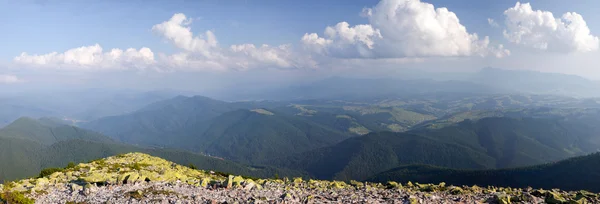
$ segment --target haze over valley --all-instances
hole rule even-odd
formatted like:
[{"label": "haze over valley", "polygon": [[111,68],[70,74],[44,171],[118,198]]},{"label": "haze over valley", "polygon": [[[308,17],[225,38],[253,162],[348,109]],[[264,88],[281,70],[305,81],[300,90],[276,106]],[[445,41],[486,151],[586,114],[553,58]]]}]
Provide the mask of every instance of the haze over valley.
[{"label": "haze over valley", "polygon": [[600,203],[600,121],[599,22],[598,2],[586,1],[576,4],[552,1],[510,2],[414,0],[277,2],[179,1],[124,1],[48,1],[0,2],[0,25],[8,31],[0,33],[0,102],[0,203],[144,203],[161,201],[199,203],[476,203]]}]

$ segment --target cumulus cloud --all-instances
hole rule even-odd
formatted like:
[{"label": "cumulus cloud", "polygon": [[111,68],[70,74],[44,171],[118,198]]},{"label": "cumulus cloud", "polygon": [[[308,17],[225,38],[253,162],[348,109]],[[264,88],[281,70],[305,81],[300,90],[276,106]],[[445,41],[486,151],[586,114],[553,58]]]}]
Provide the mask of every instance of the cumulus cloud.
[{"label": "cumulus cloud", "polygon": [[103,48],[98,44],[90,46],[85,46],[68,50],[62,53],[55,52],[39,55],[35,54],[31,55],[24,52],[21,55],[14,58],[15,63],[43,67],[47,67],[63,69],[75,69],[79,70],[84,69],[91,70],[114,69],[143,69],[155,62],[154,54],[150,49],[145,47],[138,50],[133,48],[125,49],[127,50],[113,49],[107,52],[103,52]]},{"label": "cumulus cloud", "polygon": [[558,52],[586,52],[598,50],[599,46],[599,41],[598,37],[591,34],[586,22],[581,15],[574,12],[568,12],[564,14],[559,18],[555,17],[552,12],[539,10],[533,10],[530,3],[523,3],[517,2],[515,6],[504,11],[505,19],[505,29],[503,33],[506,39],[513,43],[537,49]]},{"label": "cumulus cloud", "polygon": [[159,35],[174,45],[182,50],[182,52],[164,57],[166,61],[163,64],[172,69],[205,70],[244,70],[256,68],[283,68],[285,69],[306,67],[310,61],[301,61],[300,53],[296,52],[290,45],[283,45],[275,46],[265,45],[257,46],[253,44],[246,44],[232,45],[227,48],[220,47],[216,37],[211,31],[206,31],[204,36],[194,36],[190,27],[192,20],[181,13],[172,16],[169,20],[153,26],[152,30]]},{"label": "cumulus cloud", "polygon": [[171,42],[177,47],[190,52],[198,52],[203,54],[208,57],[210,56],[212,49],[216,48],[218,44],[216,37],[211,31],[206,31],[204,36],[194,36],[189,26],[192,22],[192,19],[187,18],[183,13],[177,13],[172,16],[169,20],[153,26],[152,30],[163,37]]},{"label": "cumulus cloud", "polygon": [[6,75],[0,74],[0,84],[9,84],[23,82],[17,76],[11,75]]},{"label": "cumulus cloud", "polygon": [[491,46],[488,36],[481,38],[475,33],[469,33],[465,27],[460,22],[456,14],[445,8],[435,8],[434,5],[416,0],[381,0],[375,7],[363,9],[360,16],[366,16],[371,24],[351,26],[345,22],[339,23],[335,26],[326,28],[322,37],[315,33],[305,34],[302,39],[302,43],[307,49],[333,56],[369,58],[437,57],[471,56],[483,56],[492,55],[498,57],[502,57],[511,53],[502,46]]},{"label": "cumulus cloud", "polygon": [[62,53],[54,52],[46,54],[33,54],[24,53],[14,58],[14,62],[25,65],[40,67],[80,70],[119,70],[135,68],[140,69],[151,69],[159,71],[189,71],[210,70],[214,71],[243,70],[258,68],[282,68],[287,69],[313,66],[310,59],[303,56],[289,45],[282,45],[276,46],[264,45],[258,46],[251,44],[232,45],[228,47],[219,46],[216,35],[211,31],[207,31],[200,35],[194,35],[190,26],[193,20],[180,13],[176,13],[168,20],[152,26],[152,31],[181,50],[177,53],[169,55],[160,53],[155,60],[155,54],[148,48],[142,48],[138,50],[132,48],[124,50],[115,49],[105,52],[99,44],[70,49]]}]

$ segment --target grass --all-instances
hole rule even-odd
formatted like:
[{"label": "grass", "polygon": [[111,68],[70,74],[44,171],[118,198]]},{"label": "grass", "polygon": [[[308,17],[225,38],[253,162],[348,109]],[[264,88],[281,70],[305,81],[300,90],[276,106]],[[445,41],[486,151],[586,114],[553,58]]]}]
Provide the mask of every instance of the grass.
[{"label": "grass", "polygon": [[60,172],[64,170],[63,168],[45,168],[47,169],[43,169],[38,176],[38,178],[40,178],[48,176],[56,172]]},{"label": "grass", "polygon": [[4,202],[2,203],[15,204],[34,204],[35,202],[36,201],[27,197],[21,192],[13,192],[7,191],[0,194],[0,201]]}]

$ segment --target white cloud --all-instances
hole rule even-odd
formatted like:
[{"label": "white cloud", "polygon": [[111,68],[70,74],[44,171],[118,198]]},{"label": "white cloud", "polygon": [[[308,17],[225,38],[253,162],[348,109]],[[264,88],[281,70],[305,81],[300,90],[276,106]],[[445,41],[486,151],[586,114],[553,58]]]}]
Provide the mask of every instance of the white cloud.
[{"label": "white cloud", "polygon": [[574,12],[568,12],[564,14],[559,18],[555,18],[553,14],[549,11],[533,10],[531,4],[517,2],[515,6],[504,11],[505,19],[505,26],[504,35],[506,39],[513,43],[537,49],[558,52],[586,52],[598,50],[599,46],[599,41],[598,37],[591,34],[586,22],[581,15]]},{"label": "white cloud", "polygon": [[373,8],[363,9],[361,15],[369,18],[370,24],[351,26],[344,22],[339,23],[333,27],[327,27],[324,36],[320,37],[316,33],[305,34],[301,41],[308,49],[333,56],[345,57],[376,58],[430,57],[479,56],[493,55],[500,58],[511,53],[502,46],[492,47],[487,36],[481,40],[476,33],[468,33],[466,28],[459,21],[458,17],[446,8],[435,8],[434,5],[416,0],[382,0]]},{"label": "white cloud", "polygon": [[9,84],[22,82],[22,80],[17,77],[18,76],[10,75],[6,75],[0,74],[0,84]]},{"label": "white cloud", "polygon": [[310,34],[305,34],[302,38],[302,43],[312,50],[322,54],[324,53],[335,56],[366,57],[371,57],[373,53],[369,50],[372,50],[376,39],[380,39],[381,35],[379,29],[373,29],[371,25],[356,25],[351,27],[347,22],[341,22],[332,27],[327,27],[325,30],[325,38],[318,37],[318,35],[314,33]]},{"label": "white cloud", "polygon": [[25,65],[31,65],[39,67],[45,67],[61,69],[86,70],[124,69],[142,69],[147,67],[155,62],[154,58],[154,54],[150,49],[145,47],[138,50],[133,48],[130,48],[125,50],[117,49],[113,49],[107,52],[103,52],[103,48],[98,44],[90,46],[85,46],[68,50],[62,53],[55,52],[39,55],[36,54],[32,55],[24,52],[19,56],[15,57],[14,62]]},{"label": "white cloud", "polygon": [[307,67],[311,67],[313,62],[308,58],[295,51],[290,45],[271,46],[267,45],[256,46],[252,44],[233,45],[228,48],[223,48],[219,46],[217,39],[213,32],[209,31],[204,32],[204,36],[194,36],[190,26],[193,20],[180,13],[176,13],[168,20],[153,26],[152,30],[181,50],[180,52],[169,55],[160,53],[156,60],[153,52],[148,48],[142,48],[138,50],[132,48],[125,50],[113,49],[105,53],[100,45],[85,46],[68,50],[63,53],[54,52],[46,54],[34,55],[24,53],[14,58],[14,62],[23,65],[29,65],[35,67],[78,70],[122,70],[134,68],[139,69],[153,69],[159,71],[198,71],[203,70],[214,71],[243,70],[259,68],[279,68],[287,69]]},{"label": "white cloud", "polygon": [[489,25],[495,28],[501,27],[500,26],[494,19],[488,18],[487,20]]},{"label": "white cloud", "polygon": [[179,13],[172,16],[170,20],[161,23],[153,26],[153,31],[163,37],[175,46],[183,50],[181,53],[163,57],[166,61],[162,63],[169,69],[176,70],[243,70],[259,68],[283,68],[285,69],[307,67],[310,60],[299,61],[303,57],[289,45],[272,46],[268,45],[257,46],[252,44],[248,44],[232,45],[228,48],[223,48],[219,46],[216,36],[210,31],[206,31],[204,36],[194,36],[191,30],[191,19],[187,18],[184,14]]},{"label": "white cloud", "polygon": [[212,49],[217,48],[218,44],[216,37],[211,31],[206,31],[204,36],[198,36],[194,37],[189,26],[192,22],[192,19],[188,19],[185,15],[181,13],[177,13],[172,16],[169,20],[153,26],[152,30],[171,42],[177,47],[190,52],[198,52],[203,54],[207,57],[211,57]]}]

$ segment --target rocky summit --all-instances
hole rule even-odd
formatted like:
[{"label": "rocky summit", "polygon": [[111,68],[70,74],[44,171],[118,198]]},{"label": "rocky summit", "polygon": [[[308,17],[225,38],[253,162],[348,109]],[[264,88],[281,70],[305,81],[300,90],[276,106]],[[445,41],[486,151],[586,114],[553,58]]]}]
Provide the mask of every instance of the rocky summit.
[{"label": "rocky summit", "polygon": [[443,184],[429,184],[388,182],[384,184],[353,181],[348,182],[315,180],[299,178],[269,179],[257,179],[189,168],[163,159],[140,153],[130,153],[70,166],[63,169],[50,169],[42,171],[39,177],[10,182],[0,185],[0,200],[5,203],[502,203],[600,203],[600,194],[583,191],[574,191],[568,192],[555,189],[551,190],[469,186],[455,186]]}]

